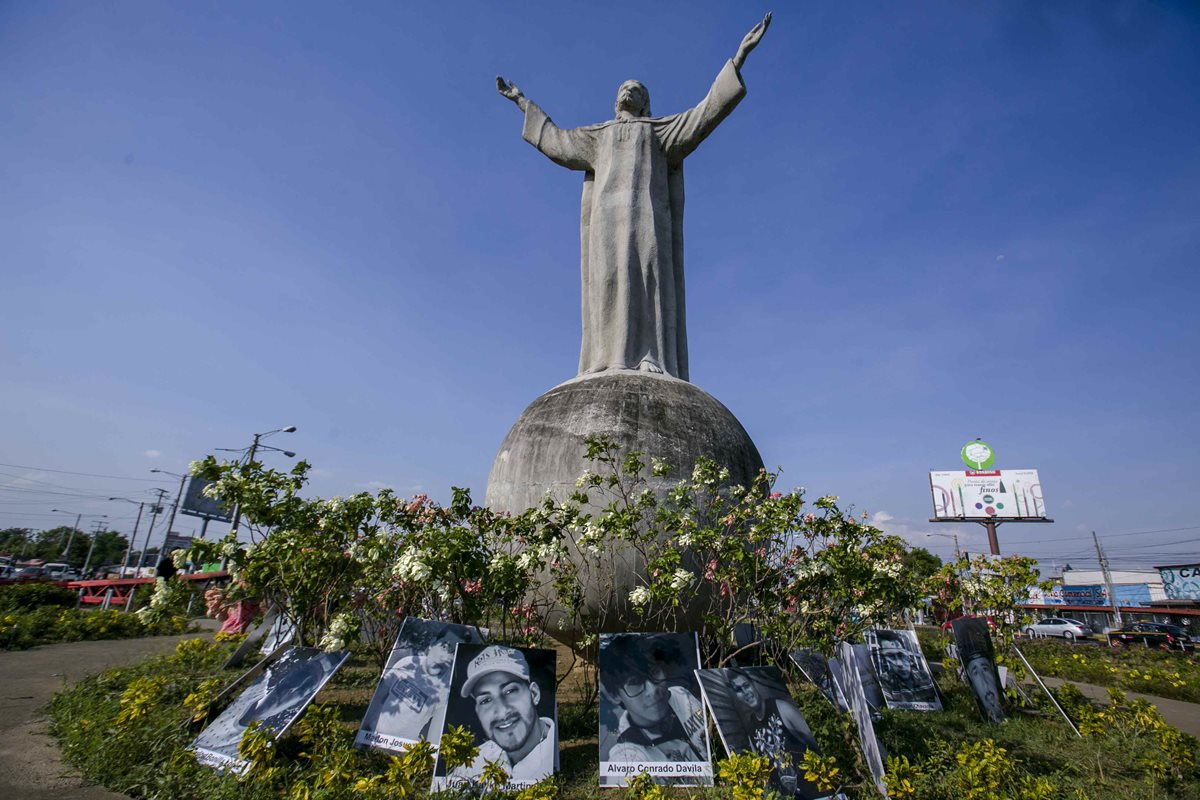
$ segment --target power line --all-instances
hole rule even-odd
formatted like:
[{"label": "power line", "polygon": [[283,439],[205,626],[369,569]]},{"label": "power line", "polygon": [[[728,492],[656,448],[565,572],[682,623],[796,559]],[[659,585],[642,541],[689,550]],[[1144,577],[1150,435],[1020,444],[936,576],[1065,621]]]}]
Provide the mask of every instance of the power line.
[{"label": "power line", "polygon": [[[1108,534],[1104,534],[1105,539],[1158,533],[1177,532],[1181,531],[1200,530],[1200,526],[1186,526],[1188,527],[1121,532]],[[1090,536],[1066,536],[1064,537],[1055,537],[1053,541],[1065,541],[1083,539],[1090,539]],[[1044,540],[1032,540],[1023,542],[1017,541],[1011,541],[1006,538],[1006,542],[1010,544],[1033,544]]]},{"label": "power line", "polygon": [[110,478],[123,480],[153,482],[160,482],[158,479],[102,474],[61,470],[49,468],[14,464],[0,463],[0,466],[14,468],[74,475],[92,477]]}]

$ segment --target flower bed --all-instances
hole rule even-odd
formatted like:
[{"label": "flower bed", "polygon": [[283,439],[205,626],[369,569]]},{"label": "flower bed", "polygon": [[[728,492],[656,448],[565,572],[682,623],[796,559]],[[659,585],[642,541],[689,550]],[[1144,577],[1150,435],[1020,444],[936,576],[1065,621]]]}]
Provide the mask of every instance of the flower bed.
[{"label": "flower bed", "polygon": [[[251,729],[243,740],[242,753],[253,765],[241,780],[202,767],[186,749],[197,730],[188,721],[205,714],[208,702],[236,673],[219,669],[230,649],[221,644],[188,639],[172,655],[102,673],[57,696],[51,706],[52,725],[66,756],[92,780],[138,798],[194,798],[198,800],[364,800],[426,797],[430,762],[421,748],[395,758],[353,749],[353,732],[371,694],[371,677],[379,673],[363,651],[318,695],[316,703],[287,735],[274,744]],[[1200,800],[1200,775],[1196,769],[1196,741],[1165,724],[1152,706],[1116,695],[1108,709],[1095,708],[1068,686],[1059,695],[1086,735],[1080,740],[1055,714],[1013,714],[1003,726],[982,722],[968,689],[944,677],[940,686],[947,705],[943,713],[887,711],[876,730],[890,755],[888,785],[893,798],[944,800],[955,798],[1103,798],[1121,800],[1152,796]],[[561,770],[557,777],[515,794],[481,785],[460,795],[501,800],[576,800],[619,797],[647,800],[682,798],[764,800],[761,768],[751,756],[719,762],[716,770],[726,785],[700,790],[670,789],[639,780],[628,791],[597,787],[596,713],[560,686]],[[794,695],[826,755],[804,766],[839,786],[851,800],[876,796],[862,773],[849,717],[835,713],[814,687],[794,686]]]}]

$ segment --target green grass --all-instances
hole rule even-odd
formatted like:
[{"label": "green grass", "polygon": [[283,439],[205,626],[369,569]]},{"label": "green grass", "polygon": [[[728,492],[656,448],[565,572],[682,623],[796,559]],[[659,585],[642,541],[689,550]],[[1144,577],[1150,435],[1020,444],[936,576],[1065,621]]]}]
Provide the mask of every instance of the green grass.
[{"label": "green grass", "polygon": [[[1074,644],[1055,639],[1018,640],[1018,646],[1038,674],[1074,681],[1200,704],[1200,657],[1194,652],[1171,651],[1137,646],[1119,649],[1088,644]],[[923,652],[931,662],[943,660],[950,637],[934,628],[922,628],[917,631]],[[1007,661],[1011,666],[1013,659],[1010,655]]]}]

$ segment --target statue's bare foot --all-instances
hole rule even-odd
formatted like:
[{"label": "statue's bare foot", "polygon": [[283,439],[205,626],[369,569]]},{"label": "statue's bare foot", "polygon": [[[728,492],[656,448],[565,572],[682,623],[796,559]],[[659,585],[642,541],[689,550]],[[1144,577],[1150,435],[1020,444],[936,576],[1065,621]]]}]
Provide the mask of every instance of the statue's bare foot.
[{"label": "statue's bare foot", "polygon": [[663,374],[663,369],[648,359],[644,359],[640,363],[638,367],[640,371],[658,374]]}]

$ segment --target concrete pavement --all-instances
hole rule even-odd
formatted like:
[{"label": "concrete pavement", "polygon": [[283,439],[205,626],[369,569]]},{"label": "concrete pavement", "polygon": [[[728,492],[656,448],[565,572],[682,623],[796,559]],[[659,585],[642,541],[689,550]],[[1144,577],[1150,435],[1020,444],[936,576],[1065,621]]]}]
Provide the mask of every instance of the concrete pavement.
[{"label": "concrete pavement", "polygon": [[63,760],[49,729],[45,708],[54,694],[65,687],[102,670],[135,662],[151,656],[169,652],[183,639],[213,635],[210,631],[177,636],[79,642],[42,646],[23,651],[0,651],[0,797],[24,800],[126,800],[124,796],[87,782]]}]

